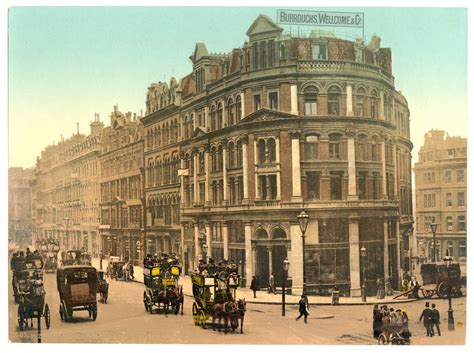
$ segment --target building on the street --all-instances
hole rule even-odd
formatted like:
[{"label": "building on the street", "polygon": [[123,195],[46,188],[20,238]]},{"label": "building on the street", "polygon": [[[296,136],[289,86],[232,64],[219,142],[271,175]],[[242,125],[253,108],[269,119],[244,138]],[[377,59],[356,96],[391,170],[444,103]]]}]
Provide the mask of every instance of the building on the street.
[{"label": "building on the street", "polygon": [[8,193],[8,212],[9,220],[8,228],[9,230],[8,239],[18,244],[30,244],[32,240],[32,216],[31,207],[32,203],[31,192],[32,188],[30,184],[33,173],[32,174],[32,169],[25,169],[17,167],[9,168]]},{"label": "building on the street", "polygon": [[[434,257],[433,251],[435,251],[437,261],[442,261],[446,251],[457,260],[466,259],[467,213],[467,139],[457,136],[450,136],[443,130],[431,130],[425,134],[424,144],[418,152],[418,161],[414,166],[416,195],[416,235],[418,256],[424,261],[432,261]],[[436,241],[436,250],[434,250],[431,223],[437,223],[435,235]]]},{"label": "building on the street", "polygon": [[144,172],[143,165],[143,128],[138,117],[130,113],[122,114],[116,105],[110,116],[110,126],[104,128],[102,132],[100,160],[100,223],[99,228],[101,247],[104,255],[120,256],[123,260],[130,259],[139,262],[142,258],[142,245],[144,234],[143,191]]},{"label": "building on the street", "polygon": [[[390,48],[380,48],[380,38],[375,35],[369,43],[339,39],[330,34],[314,31],[307,35],[288,35],[267,16],[260,15],[247,31],[248,38],[242,46],[223,54],[209,53],[204,43],[197,43],[191,58],[193,71],[177,83],[152,85],[148,90],[146,115],[142,120],[145,131],[145,194],[147,210],[147,238],[153,251],[181,249],[186,270],[192,269],[201,257],[229,258],[238,264],[247,283],[255,274],[263,287],[273,272],[278,286],[283,274],[283,260],[288,257],[293,293],[300,293],[303,285],[303,256],[302,239],[297,217],[303,208],[310,216],[305,245],[306,281],[309,294],[328,294],[335,285],[346,295],[361,296],[361,281],[365,278],[369,294],[374,293],[376,279],[385,279],[387,287],[398,287],[402,267],[408,270],[408,252],[404,247],[412,231],[410,114],[407,100],[395,89]],[[181,224],[181,245],[177,240]],[[362,257],[361,248],[366,248],[366,256]]]},{"label": "building on the street", "polygon": [[146,238],[144,244],[145,254],[166,253],[181,253],[181,231],[179,214],[180,192],[180,186],[178,176],[178,172],[180,160],[180,140],[179,107],[180,103],[178,82],[173,77],[169,85],[164,82],[152,83],[148,89],[146,101],[146,115],[141,119],[144,129],[144,153],[145,175],[144,196],[146,200]]},{"label": "building on the street", "polygon": [[101,137],[103,125],[96,116],[95,121],[90,124],[91,131],[89,135],[80,134],[79,130],[68,139],[62,139],[59,143],[50,145],[45,148],[37,159],[32,182],[32,210],[34,222],[33,235],[35,243],[45,238],[54,238],[58,240],[63,250],[83,248],[94,255],[98,255],[99,247],[97,230],[99,219],[99,157]]}]

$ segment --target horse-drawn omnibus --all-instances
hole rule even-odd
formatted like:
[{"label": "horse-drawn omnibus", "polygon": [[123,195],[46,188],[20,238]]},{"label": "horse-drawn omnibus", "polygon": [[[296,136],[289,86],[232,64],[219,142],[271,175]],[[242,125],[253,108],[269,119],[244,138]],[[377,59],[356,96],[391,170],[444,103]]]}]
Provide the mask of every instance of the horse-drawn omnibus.
[{"label": "horse-drawn omnibus", "polygon": [[184,298],[182,285],[179,284],[179,277],[181,273],[181,268],[177,262],[178,261],[167,261],[170,259],[164,258],[145,264],[143,272],[145,288],[143,295],[143,300],[146,311],[152,314],[155,305],[159,310],[161,304],[162,304],[166,315],[170,307],[177,316],[181,308],[181,315],[183,315]]},{"label": "horse-drawn omnibus", "polygon": [[434,262],[432,263],[426,263],[421,265],[421,274],[423,283],[421,289],[422,293],[425,298],[430,298],[435,294],[442,298],[447,298],[449,291],[451,287],[451,296],[462,296],[461,286],[463,282],[462,282],[460,266],[458,262],[451,262],[449,268],[445,262]]}]

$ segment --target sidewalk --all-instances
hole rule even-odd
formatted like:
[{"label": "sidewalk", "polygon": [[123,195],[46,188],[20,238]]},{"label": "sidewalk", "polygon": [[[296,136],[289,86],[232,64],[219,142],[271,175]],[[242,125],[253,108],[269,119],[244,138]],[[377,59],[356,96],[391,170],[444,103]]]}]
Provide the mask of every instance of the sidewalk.
[{"label": "sidewalk", "polygon": [[[257,291],[257,298],[253,298],[253,292],[248,288],[237,288],[237,294],[238,298],[245,298],[247,303],[281,305],[282,301],[282,294],[270,294],[265,291]],[[339,297],[339,305],[359,305],[392,304],[397,304],[416,301],[416,299],[409,298],[399,299],[392,299],[396,294],[395,292],[393,295],[384,299],[378,299],[375,297],[367,297],[367,302],[362,302],[361,298],[347,297]],[[332,298],[329,296],[318,296],[308,295],[309,304],[320,305],[331,305]],[[188,276],[181,276],[180,283],[183,287],[183,292],[185,296],[192,297],[192,287],[191,278]],[[134,266],[134,282],[143,283],[143,268],[140,266]],[[285,299],[286,304],[291,305],[297,305],[301,297],[298,295],[294,295],[286,294]],[[92,265],[98,269],[99,269],[99,259],[92,259]],[[105,271],[108,264],[108,260],[103,260],[103,270]]]}]

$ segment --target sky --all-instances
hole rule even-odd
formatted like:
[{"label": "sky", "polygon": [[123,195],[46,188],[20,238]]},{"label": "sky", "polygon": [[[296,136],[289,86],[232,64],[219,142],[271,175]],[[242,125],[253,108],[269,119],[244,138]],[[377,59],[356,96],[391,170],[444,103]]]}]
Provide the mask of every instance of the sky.
[{"label": "sky", "polygon": [[[247,38],[245,32],[261,12],[276,20],[277,8],[291,8],[287,6],[274,7],[193,7],[10,7],[8,17],[8,113],[9,167],[32,167],[45,147],[77,132],[77,122],[81,133],[90,133],[89,125],[97,111],[106,125],[110,124],[110,114],[117,103],[122,112],[140,113],[145,107],[147,88],[153,82],[168,80],[173,76],[179,79],[192,71],[190,58],[196,42],[205,42],[210,52],[227,52],[242,45]],[[364,39],[368,42],[374,33],[381,37],[381,47],[391,47],[396,90],[401,90],[408,101],[411,114],[411,135],[414,145],[412,162],[417,162],[417,153],[424,140],[424,134],[431,128],[444,129],[451,135],[467,136],[467,10],[462,8],[333,8],[315,7],[314,10],[356,11],[365,13]],[[337,31],[338,36],[351,38],[362,35],[361,31],[327,27],[321,29]],[[306,26],[296,27],[281,26],[286,30],[296,34],[316,28]]]}]

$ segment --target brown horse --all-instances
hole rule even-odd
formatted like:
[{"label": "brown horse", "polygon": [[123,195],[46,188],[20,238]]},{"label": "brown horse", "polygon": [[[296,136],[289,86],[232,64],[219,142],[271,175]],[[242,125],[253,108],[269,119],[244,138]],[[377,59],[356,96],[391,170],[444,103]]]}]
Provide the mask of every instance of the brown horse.
[{"label": "brown horse", "polygon": [[243,333],[243,326],[244,318],[246,310],[246,303],[245,299],[239,299],[236,304],[234,310],[232,311],[230,321],[231,319],[231,325],[233,329],[237,328],[239,325],[239,318],[240,320],[240,329],[241,327],[240,333]]},{"label": "brown horse", "polygon": [[181,307],[181,315],[183,315],[184,299],[183,290],[182,286],[180,287],[174,288],[168,291],[169,293],[169,298],[171,306],[175,314],[176,315],[177,315]]},{"label": "brown horse", "polygon": [[168,310],[170,306],[170,300],[169,296],[170,290],[162,290],[158,292],[156,302],[158,309],[160,308],[160,304],[163,304],[164,312],[165,310],[165,315],[167,315]]},{"label": "brown horse", "polygon": [[236,310],[236,306],[235,302],[230,301],[222,304],[217,304],[213,305],[212,310],[212,314],[213,330],[215,330],[215,322],[218,318],[219,332],[221,331],[221,320],[224,319],[225,329],[225,333],[229,332],[228,331],[228,325],[230,316],[233,311]]}]

